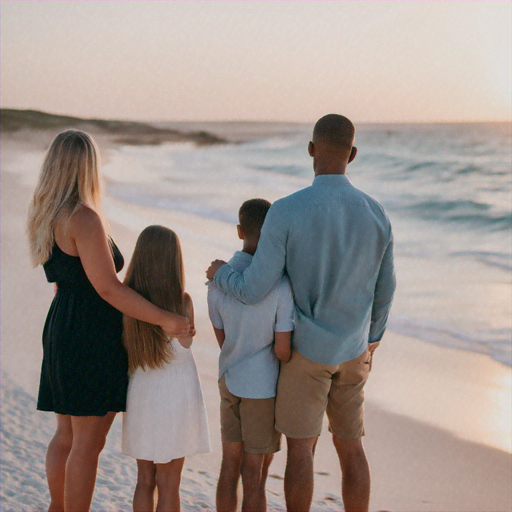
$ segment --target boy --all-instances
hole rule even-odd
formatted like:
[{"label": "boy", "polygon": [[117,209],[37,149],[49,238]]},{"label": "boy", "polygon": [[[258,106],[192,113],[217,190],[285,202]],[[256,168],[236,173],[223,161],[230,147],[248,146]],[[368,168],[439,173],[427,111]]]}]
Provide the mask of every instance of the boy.
[{"label": "boy", "polygon": [[[276,287],[262,300],[254,305],[245,305],[210,283],[208,293],[209,314],[221,351],[219,359],[219,386],[221,398],[221,432],[223,447],[223,457],[217,492],[217,511],[222,512],[235,512],[237,504],[237,487],[240,474],[242,475],[243,493],[242,511],[266,511],[265,482],[274,453],[280,450],[280,435],[274,428],[276,387],[279,371],[279,360],[286,362],[290,359],[294,312],[294,304],[291,288],[287,278],[283,277]],[[243,249],[235,253],[228,265],[241,274],[250,264],[257,247],[263,222],[271,204],[262,198],[245,201],[239,211],[238,237],[243,241]]]}]

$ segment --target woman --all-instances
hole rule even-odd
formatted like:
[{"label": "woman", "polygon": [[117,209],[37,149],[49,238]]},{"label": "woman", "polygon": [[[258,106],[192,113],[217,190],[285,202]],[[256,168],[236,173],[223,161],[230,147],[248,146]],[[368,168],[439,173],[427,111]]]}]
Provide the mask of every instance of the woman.
[{"label": "woman", "polygon": [[123,267],[123,258],[113,241],[107,235],[107,225],[102,215],[97,149],[89,134],[74,130],[68,130],[57,135],[47,153],[29,211],[28,228],[31,255],[34,266],[43,265],[48,281],[56,283],[57,291],[49,311],[43,333],[43,359],[38,404],[38,410],[55,411],[57,418],[57,430],[48,448],[46,466],[51,499],[49,511],[89,511],[94,489],[99,455],[116,412],[125,411],[127,384],[127,356],[122,344],[122,314],[160,327],[171,335],[179,337],[191,334],[190,322],[184,317],[158,308],[120,281],[115,274]]}]

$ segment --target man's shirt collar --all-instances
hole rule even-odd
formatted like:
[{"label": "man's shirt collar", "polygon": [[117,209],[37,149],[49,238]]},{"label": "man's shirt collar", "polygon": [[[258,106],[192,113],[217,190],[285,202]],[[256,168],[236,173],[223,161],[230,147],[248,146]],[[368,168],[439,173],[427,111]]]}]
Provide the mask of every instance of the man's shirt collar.
[{"label": "man's shirt collar", "polygon": [[351,185],[349,178],[345,175],[339,174],[322,174],[315,177],[313,182],[313,186],[321,185],[336,186],[340,186]]}]

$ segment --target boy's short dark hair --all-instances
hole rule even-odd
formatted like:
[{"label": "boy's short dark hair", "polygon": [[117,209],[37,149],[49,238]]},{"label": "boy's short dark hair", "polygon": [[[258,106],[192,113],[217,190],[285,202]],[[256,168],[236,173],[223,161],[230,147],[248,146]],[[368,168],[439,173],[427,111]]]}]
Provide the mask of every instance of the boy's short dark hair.
[{"label": "boy's short dark hair", "polygon": [[247,236],[259,236],[263,224],[268,211],[271,206],[270,202],[264,199],[258,198],[260,199],[253,199],[245,201],[239,209],[239,222]]}]

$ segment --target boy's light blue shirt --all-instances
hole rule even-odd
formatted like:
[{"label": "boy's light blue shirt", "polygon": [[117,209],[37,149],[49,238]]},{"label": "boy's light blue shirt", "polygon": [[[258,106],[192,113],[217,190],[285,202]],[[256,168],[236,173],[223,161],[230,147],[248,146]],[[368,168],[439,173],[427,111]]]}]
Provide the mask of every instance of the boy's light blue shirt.
[{"label": "boy's light blue shirt", "polygon": [[[288,332],[293,330],[293,320],[295,311],[291,289],[288,278],[282,277],[264,299],[253,305],[245,305],[227,294],[210,282],[208,292],[208,304],[210,318],[214,327],[225,331],[225,338],[219,358],[219,380],[225,375],[227,387],[232,394],[239,397],[256,399],[271,398],[276,395],[276,388],[279,371],[279,362],[274,350],[274,332]],[[251,263],[253,256],[244,252],[236,252],[229,262],[230,268],[242,274]]]},{"label": "boy's light blue shirt", "polygon": [[222,266],[215,275],[214,284],[246,304],[254,304],[263,299],[276,284],[285,270],[288,274],[293,292],[297,314],[293,338],[293,348],[311,361],[334,365],[356,358],[366,349],[368,342],[379,341],[383,336],[395,288],[395,278],[393,260],[393,240],[390,221],[379,203],[353,186],[345,175],[318,175],[312,185],[274,203],[267,214],[256,253],[251,264],[242,275],[227,265]]}]

